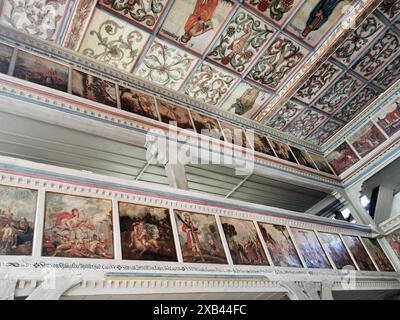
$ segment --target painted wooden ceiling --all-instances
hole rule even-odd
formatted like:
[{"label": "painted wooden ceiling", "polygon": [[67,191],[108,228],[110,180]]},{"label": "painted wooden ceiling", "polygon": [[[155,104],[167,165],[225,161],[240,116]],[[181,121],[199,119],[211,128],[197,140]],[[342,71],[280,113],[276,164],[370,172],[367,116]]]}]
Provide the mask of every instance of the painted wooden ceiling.
[{"label": "painted wooden ceiling", "polygon": [[251,119],[314,144],[322,145],[366,108],[384,91],[400,78],[400,2],[396,0],[373,1],[367,0],[247,0],[241,1],[219,0],[78,0],[3,0],[0,16],[1,23],[50,41],[114,67],[211,105]]}]

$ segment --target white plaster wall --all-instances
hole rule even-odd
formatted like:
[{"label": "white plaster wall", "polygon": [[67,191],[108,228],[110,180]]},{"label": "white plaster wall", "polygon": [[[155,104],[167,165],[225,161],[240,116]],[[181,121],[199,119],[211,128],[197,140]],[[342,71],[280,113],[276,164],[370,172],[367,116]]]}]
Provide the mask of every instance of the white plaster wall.
[{"label": "white plaster wall", "polygon": [[392,208],[390,218],[391,216],[391,218],[395,216],[400,215],[400,192],[398,192],[398,193],[394,195],[393,200]]}]

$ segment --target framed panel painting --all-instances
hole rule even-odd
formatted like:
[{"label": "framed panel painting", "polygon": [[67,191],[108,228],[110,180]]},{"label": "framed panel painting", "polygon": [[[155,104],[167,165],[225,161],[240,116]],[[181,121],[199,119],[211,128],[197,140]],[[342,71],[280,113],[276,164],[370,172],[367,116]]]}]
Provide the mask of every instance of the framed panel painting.
[{"label": "framed panel painting", "polygon": [[[263,153],[267,155],[275,157],[275,154],[272,148],[268,139],[264,136],[259,135],[255,133],[253,134],[254,140],[254,149],[255,151]],[[247,134],[251,142],[251,137],[249,137],[249,133],[247,130]]]},{"label": "framed panel painting", "polygon": [[373,124],[369,122],[357,131],[354,135],[350,136],[348,140],[356,150],[361,157],[365,157],[367,155],[384,142],[386,139],[382,132]]},{"label": "framed panel painting", "polygon": [[280,158],[297,164],[297,162],[295,158],[288,145],[284,143],[279,142],[275,140],[270,139],[270,140],[272,146],[275,151],[276,155]]},{"label": "framed panel painting", "polygon": [[78,258],[93,258],[112,259],[114,256],[113,239],[112,214],[112,201],[108,200],[78,196],[48,192],[46,197],[45,222],[42,249],[42,256],[52,256]]},{"label": "framed panel painting", "polygon": [[320,237],[325,246],[337,269],[342,269],[345,267],[349,267],[356,268],[346,248],[338,234],[327,233],[323,232],[319,232]]},{"label": "framed panel painting", "polygon": [[171,124],[171,121],[175,126],[175,124],[179,127],[183,129],[194,130],[193,124],[189,113],[188,109],[182,107],[165,101],[157,99],[158,108],[160,113],[161,121],[168,124]]},{"label": "framed panel painting", "polygon": [[179,238],[184,262],[193,263],[203,263],[226,264],[227,261],[225,253],[214,215],[210,215],[184,211],[174,210],[175,216],[177,222]]},{"label": "framed panel painting", "polygon": [[123,259],[136,260],[171,261],[177,261],[177,257],[173,234],[169,209],[128,203],[119,202],[119,214],[121,235],[122,253]]},{"label": "framed panel painting", "polygon": [[301,253],[308,268],[326,268],[324,269],[332,268],[330,263],[314,231],[295,228],[290,228],[293,234],[294,239]]},{"label": "framed panel painting", "polygon": [[385,131],[388,136],[392,136],[397,133],[400,129],[400,102],[397,101],[391,104],[390,104],[379,112],[377,113],[376,117],[376,121],[381,128]]},{"label": "framed panel painting", "polygon": [[13,54],[14,48],[13,48],[2,43],[0,43],[0,73],[7,74],[9,70],[10,65],[12,56]]},{"label": "framed panel painting", "polygon": [[273,262],[274,266],[283,267],[303,267],[302,263],[292,241],[290,234],[285,226],[268,224],[266,223],[258,223],[265,242]]},{"label": "framed panel painting", "polygon": [[208,136],[217,139],[224,140],[223,134],[218,121],[214,118],[205,115],[201,113],[199,113],[195,111],[190,111],[195,127],[196,131],[200,134]]},{"label": "framed panel painting", "polygon": [[317,167],[319,171],[324,172],[329,174],[334,175],[334,173],[327,163],[324,157],[317,154],[309,153],[310,156]]},{"label": "framed panel painting", "polygon": [[387,236],[387,239],[391,247],[394,251],[399,259],[400,259],[400,229],[398,229],[396,230]]},{"label": "framed panel painting", "polygon": [[34,232],[34,226],[37,207],[37,191],[28,189],[8,186],[0,186],[0,255],[32,255],[32,248]]},{"label": "framed panel painting", "polygon": [[229,143],[237,145],[245,148],[250,146],[249,145],[246,136],[246,135],[243,130],[239,127],[234,126],[226,122],[221,121],[220,123],[224,136],[224,141],[228,142]]},{"label": "framed panel painting", "polygon": [[211,44],[221,27],[236,5],[234,1],[228,0],[213,0],[209,1],[199,0],[176,0],[169,11],[165,20],[159,32],[161,36],[170,40],[192,51],[202,55]]},{"label": "framed panel painting", "polygon": [[362,238],[363,241],[366,247],[377,265],[380,271],[392,272],[396,272],[392,265],[390,261],[387,257],[382,248],[377,240],[378,239],[368,238]]},{"label": "framed panel painting", "polygon": [[72,93],[80,97],[116,108],[117,106],[117,99],[116,88],[115,84],[92,75],[82,72],[73,69],[72,76]]},{"label": "framed panel painting", "polygon": [[375,266],[364,247],[359,238],[354,236],[343,235],[343,239],[349,250],[353,256],[360,270],[365,271],[376,271],[376,270]]},{"label": "framed panel painting", "polygon": [[156,105],[155,98],[151,96],[141,92],[128,88],[120,87],[119,89],[120,93],[121,109],[125,111],[137,114],[152,119],[159,120]]},{"label": "framed panel painting", "polygon": [[292,146],[290,146],[290,148],[295,156],[297,160],[300,165],[306,166],[313,169],[317,169],[316,168],[309,154],[304,150],[302,150]]},{"label": "framed panel painting", "polygon": [[69,69],[68,67],[52,61],[29,53],[24,51],[18,50],[15,67],[13,74],[15,77],[41,85],[62,91],[67,92],[68,88],[68,77]]},{"label": "framed panel painting", "polygon": [[339,146],[327,156],[327,160],[332,167],[336,174],[339,175],[343,173],[356,163],[359,161],[358,157],[353,151],[347,143],[348,142],[344,142]]},{"label": "framed panel painting", "polygon": [[254,224],[252,221],[238,219],[226,217],[220,217],[225,235],[227,240],[231,255],[234,264],[243,265],[270,265]]}]

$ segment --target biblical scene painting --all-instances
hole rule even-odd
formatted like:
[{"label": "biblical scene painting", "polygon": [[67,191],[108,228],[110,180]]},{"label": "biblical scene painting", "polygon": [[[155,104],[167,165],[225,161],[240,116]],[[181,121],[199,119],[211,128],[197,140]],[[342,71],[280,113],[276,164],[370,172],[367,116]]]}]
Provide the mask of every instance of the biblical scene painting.
[{"label": "biblical scene painting", "polygon": [[306,166],[310,168],[315,169],[315,166],[309,154],[304,150],[302,150],[292,146],[290,146],[290,148],[295,156],[297,160],[300,165]]},{"label": "biblical scene painting", "polygon": [[389,235],[388,234],[387,239],[391,247],[394,251],[399,259],[400,259],[400,229],[397,229],[397,230],[393,232]]},{"label": "biblical scene painting", "polygon": [[68,88],[68,67],[51,61],[41,57],[19,50],[17,56],[14,72],[15,77],[42,85],[48,87],[66,92]]},{"label": "biblical scene painting", "polygon": [[295,241],[303,257],[307,267],[312,268],[331,268],[331,265],[314,231],[295,228],[291,228]]},{"label": "biblical scene painting", "polygon": [[288,145],[277,141],[271,139],[269,140],[277,156],[282,159],[285,160],[292,162],[297,163],[295,158],[290,149]]},{"label": "biblical scene painting", "polygon": [[311,153],[309,153],[310,156],[319,170],[326,173],[334,175],[333,171],[331,170],[324,157],[320,155]]},{"label": "biblical scene painting", "polygon": [[169,12],[159,32],[161,36],[171,40],[199,54],[203,54],[215,37],[225,21],[235,6],[234,1],[228,0],[176,0]]},{"label": "biblical scene painting", "polygon": [[0,73],[7,74],[9,69],[10,64],[12,55],[14,49],[13,48],[1,43],[0,44]]},{"label": "biblical scene painting", "polygon": [[100,103],[113,107],[117,108],[117,101],[116,88],[115,84],[86,73],[75,70],[73,70],[72,75],[72,94]]},{"label": "biblical scene painting", "polygon": [[392,136],[400,130],[400,102],[397,101],[391,104],[390,104],[379,112],[376,116],[376,120],[379,126],[385,131],[388,136]]},{"label": "biblical scene painting", "polygon": [[235,15],[230,21],[217,41],[212,49],[208,54],[208,58],[238,73],[243,74],[246,70],[258,56],[261,51],[272,37],[276,30],[269,26],[248,11],[241,8],[237,11]]},{"label": "biblical scene painting", "polygon": [[263,106],[268,99],[272,95],[264,91],[255,86],[250,85],[243,81],[242,81],[222,103],[221,108],[238,115],[241,115],[248,118],[258,109]]},{"label": "biblical scene painting", "polygon": [[154,97],[138,91],[128,88],[120,87],[119,90],[121,106],[121,109],[128,112],[134,113],[138,115],[157,120],[159,120],[155,101]]},{"label": "biblical scene painting", "polygon": [[224,141],[233,144],[243,147],[248,147],[248,143],[245,132],[239,127],[234,126],[222,121],[220,123],[224,136]]},{"label": "biblical scene painting", "polygon": [[179,106],[159,99],[157,101],[159,113],[160,113],[161,121],[168,124],[175,125],[183,129],[194,130],[191,118],[188,109]]},{"label": "biblical scene painting", "polygon": [[252,221],[238,219],[225,217],[221,217],[221,221],[231,254],[232,259],[234,264],[245,265],[269,265],[269,263],[256,229]]},{"label": "biblical scene painting", "polygon": [[350,136],[349,141],[356,150],[361,157],[365,157],[367,155],[386,140],[386,139],[382,132],[373,124],[370,121],[357,131],[354,135]]},{"label": "biblical scene painting", "polygon": [[214,215],[210,215],[197,213],[174,210],[177,223],[178,231],[181,247],[184,262],[195,263],[207,263],[226,264],[227,262],[223,246]]},{"label": "biblical scene painting", "polygon": [[263,16],[281,26],[302,1],[300,0],[245,0],[244,2],[248,5],[253,8]]},{"label": "biblical scene painting", "polygon": [[209,136],[216,139],[224,140],[224,138],[218,122],[216,119],[197,112],[195,111],[191,111],[192,118],[197,132],[203,135]]},{"label": "biblical scene painting", "polygon": [[349,250],[353,256],[360,270],[365,271],[376,271],[376,269],[372,261],[360,240],[358,237],[352,236],[343,235],[343,239]]},{"label": "biblical scene painting", "polygon": [[327,156],[327,160],[332,167],[336,174],[339,175],[343,173],[353,165],[359,161],[357,156],[346,142],[344,142],[339,146]]},{"label": "biblical scene painting", "polygon": [[374,260],[378,267],[380,271],[393,272],[395,271],[391,263],[383,251],[377,239],[369,238],[362,238],[363,241],[370,254]]},{"label": "biblical scene painting", "polygon": [[122,259],[137,260],[172,261],[177,261],[177,257],[172,228],[169,209],[119,202],[119,212],[121,233],[122,253]]},{"label": "biblical scene painting", "polygon": [[351,267],[356,270],[356,268],[348,252],[339,235],[330,233],[320,232],[319,234],[321,239],[325,246],[337,269],[342,269],[345,267]]},{"label": "biblical scene painting", "polygon": [[54,193],[46,193],[46,200],[45,221],[42,251],[42,256],[49,256],[68,257],[81,258],[94,258],[111,259],[114,257],[112,220],[112,201],[100,199]]},{"label": "biblical scene painting", "polygon": [[0,186],[0,255],[31,255],[34,231],[34,227],[37,205],[37,191],[23,188],[19,188],[7,186]]},{"label": "biblical scene painting", "polygon": [[140,25],[145,28],[151,31],[155,28],[167,5],[170,0],[146,0],[133,2],[129,0],[99,0],[99,5],[106,9],[123,16],[127,19],[135,23]]},{"label": "biblical scene painting", "polygon": [[294,245],[286,226],[268,224],[264,223],[259,223],[259,226],[264,239],[273,262],[275,266],[282,267],[301,267],[303,266]]},{"label": "biblical scene painting", "polygon": [[265,154],[271,156],[275,157],[275,154],[272,148],[268,139],[264,136],[254,133],[253,135],[254,139],[254,150]]},{"label": "biblical scene painting", "polygon": [[329,33],[343,15],[348,6],[352,4],[353,0],[308,0],[302,5],[293,18],[288,22],[287,30],[310,45],[314,47]]}]

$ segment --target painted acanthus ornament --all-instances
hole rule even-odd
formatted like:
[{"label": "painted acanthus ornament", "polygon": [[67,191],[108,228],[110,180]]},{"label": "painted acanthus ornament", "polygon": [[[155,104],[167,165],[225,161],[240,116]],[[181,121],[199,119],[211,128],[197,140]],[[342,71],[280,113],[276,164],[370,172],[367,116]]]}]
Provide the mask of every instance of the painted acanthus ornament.
[{"label": "painted acanthus ornament", "polygon": [[118,31],[124,28],[111,20],[107,20],[101,24],[97,31],[93,30],[89,34],[96,36],[98,40],[98,44],[99,48],[102,48],[101,52],[97,53],[91,48],[86,48],[83,52],[83,54],[116,67],[122,62],[122,67],[126,68],[135,61],[138,54],[138,49],[135,49],[135,43],[139,43],[142,39],[142,34],[137,31],[131,31],[126,37],[120,36],[114,40],[108,40],[118,33]]}]

